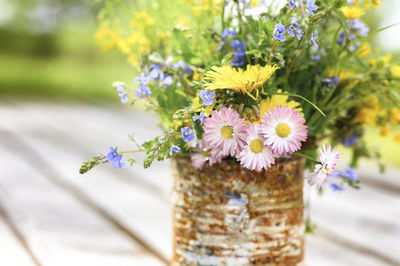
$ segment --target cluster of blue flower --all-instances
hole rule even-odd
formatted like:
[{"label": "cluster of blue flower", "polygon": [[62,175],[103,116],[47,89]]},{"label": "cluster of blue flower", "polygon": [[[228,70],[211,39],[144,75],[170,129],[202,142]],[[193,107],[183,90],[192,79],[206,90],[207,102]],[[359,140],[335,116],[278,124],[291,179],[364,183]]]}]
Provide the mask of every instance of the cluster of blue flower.
[{"label": "cluster of blue flower", "polygon": [[[355,20],[349,20],[350,29],[350,33],[346,34],[345,32],[342,32],[339,36],[337,43],[342,45],[346,45],[346,39],[350,42],[356,39],[357,36],[367,36],[369,32],[370,29],[367,27],[365,23],[358,19],[353,19]],[[349,48],[350,51],[355,51],[361,44],[361,43],[357,41],[357,42],[350,45]]]},{"label": "cluster of blue flower", "polygon": [[[245,46],[243,42],[236,39],[231,42],[231,44],[234,49],[234,58],[231,63],[232,68],[233,67],[238,67],[243,66],[245,59],[246,52],[245,51]],[[221,41],[218,48],[217,48],[216,52],[220,51],[225,45],[228,38],[230,35],[233,39],[234,38],[236,37],[236,33],[234,30],[230,30],[225,28],[220,36],[222,40]]]},{"label": "cluster of blue flower", "polygon": [[360,136],[360,135],[356,133],[350,136],[346,139],[341,139],[340,141],[344,146],[349,147],[355,144],[359,138]]},{"label": "cluster of blue flower", "polygon": [[[357,182],[358,180],[357,174],[355,169],[350,167],[348,167],[344,169],[345,170],[335,172],[333,176],[330,177],[337,178],[343,180],[343,179],[347,181],[348,182]],[[336,183],[331,183],[331,188],[336,192],[341,192],[345,190],[345,189],[343,186]]]},{"label": "cluster of blue flower", "polygon": [[[286,41],[286,37],[285,34],[288,34],[293,37],[297,36],[299,41],[303,36],[304,32],[299,26],[297,17],[292,17],[290,20],[290,24],[285,26],[281,23],[276,24],[273,33],[274,38],[279,41]],[[319,9],[315,4],[315,0],[306,0],[305,2],[307,9],[306,9],[308,14],[313,15],[315,10]],[[317,49],[318,47],[318,40],[317,38],[318,32],[317,28],[312,35],[310,41]],[[293,9],[300,7],[301,0],[289,0],[289,6]]]},{"label": "cluster of blue flower", "polygon": [[339,77],[335,76],[331,76],[331,77],[323,79],[322,82],[323,85],[327,87],[334,87],[338,84],[339,80]]},{"label": "cluster of blue flower", "polygon": [[[144,98],[153,95],[149,86],[151,80],[158,81],[160,86],[168,87],[172,85],[174,81],[171,75],[166,74],[166,69],[171,68],[176,71],[180,71],[183,73],[193,74],[193,70],[185,64],[183,60],[180,60],[175,63],[171,65],[172,61],[174,60],[173,57],[169,57],[162,63],[157,63],[150,66],[150,72],[147,69],[133,80],[134,83],[138,84],[137,88],[134,92],[135,97],[140,98]],[[116,89],[120,98],[121,98],[121,103],[127,103],[129,98],[127,87],[122,84],[118,85]],[[180,84],[178,81],[178,87]]]}]

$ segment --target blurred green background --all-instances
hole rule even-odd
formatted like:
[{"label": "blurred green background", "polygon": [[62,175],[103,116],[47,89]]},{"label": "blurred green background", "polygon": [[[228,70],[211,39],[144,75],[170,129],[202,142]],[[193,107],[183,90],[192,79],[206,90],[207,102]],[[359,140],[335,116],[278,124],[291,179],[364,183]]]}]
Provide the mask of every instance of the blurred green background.
[{"label": "blurred green background", "polygon": [[[119,103],[119,98],[111,88],[112,82],[118,80],[130,82],[135,75],[134,69],[130,65],[125,56],[116,51],[104,53],[95,44],[95,33],[98,25],[96,17],[98,12],[104,3],[100,0],[0,0],[0,97],[17,97],[18,99],[67,100],[86,102],[98,102]],[[400,1],[392,0],[382,0],[382,5],[374,12],[364,17],[371,28],[376,29],[400,22],[400,17],[397,12],[400,8]],[[400,58],[400,26],[396,26],[376,35],[372,41],[372,48],[383,53],[391,53],[396,61]],[[381,138],[376,129],[371,129],[367,137],[370,143],[381,149],[385,159],[400,166],[400,159],[393,149],[394,144],[391,138]],[[152,14],[155,18],[158,14]]]},{"label": "blurred green background", "polygon": [[0,96],[5,95],[28,98],[38,98],[65,99],[84,101],[104,100],[118,102],[114,92],[111,88],[111,83],[116,80],[130,80],[134,74],[125,57],[117,52],[103,53],[95,44],[94,38],[97,25],[96,15],[103,3],[90,0],[0,0]]}]

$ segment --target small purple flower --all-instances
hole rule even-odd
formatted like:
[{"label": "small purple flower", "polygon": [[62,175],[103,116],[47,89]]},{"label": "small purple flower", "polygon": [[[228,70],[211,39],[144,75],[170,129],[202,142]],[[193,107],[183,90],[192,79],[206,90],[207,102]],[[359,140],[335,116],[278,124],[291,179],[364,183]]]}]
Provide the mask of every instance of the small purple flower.
[{"label": "small purple flower", "polygon": [[163,81],[164,86],[169,87],[171,84],[172,86],[173,80],[172,76],[169,75],[165,75]]},{"label": "small purple flower", "polygon": [[121,103],[125,104],[126,103],[128,102],[128,92],[125,91],[125,87],[123,86],[119,86],[115,89],[118,91],[118,94],[121,99]]},{"label": "small purple flower", "polygon": [[121,161],[122,157],[121,156],[116,149],[117,148],[110,147],[110,151],[107,155],[107,158],[109,162],[111,162],[114,168],[123,168],[125,165],[125,163]]},{"label": "small purple flower", "polygon": [[179,147],[175,146],[171,147],[170,151],[169,155],[170,153],[170,157],[171,156],[175,153],[181,152],[181,149]]},{"label": "small purple flower", "polygon": [[346,167],[344,170],[340,171],[340,175],[344,177],[346,177],[347,180],[350,181],[356,182],[358,180],[356,171],[355,169],[350,167]]},{"label": "small purple flower", "polygon": [[209,90],[201,90],[199,94],[200,98],[203,100],[203,104],[207,106],[209,106],[213,104],[213,100],[216,95],[217,94],[213,93]]},{"label": "small purple flower", "polygon": [[150,89],[147,85],[141,84],[139,84],[138,87],[138,91],[134,91],[136,92],[134,93],[137,98],[149,97],[147,96],[152,95],[152,93]]},{"label": "small purple flower", "polygon": [[306,3],[308,7],[307,8],[307,12],[310,14],[314,15],[314,11],[318,9],[318,6],[315,5],[315,0],[306,0]]},{"label": "small purple flower", "polygon": [[359,135],[358,134],[354,134],[352,135],[346,139],[341,139],[340,141],[344,146],[349,147],[355,144],[357,141],[359,137]]},{"label": "small purple flower", "polygon": [[234,67],[238,67],[243,66],[245,60],[245,56],[238,56],[240,55],[236,56],[235,54],[233,61],[232,59],[231,66]]},{"label": "small purple flower", "polygon": [[311,35],[310,44],[312,43],[317,49],[319,47],[318,42],[318,37],[317,39],[318,33],[318,29],[316,28],[315,32]]},{"label": "small purple flower", "polygon": [[134,78],[134,83],[137,83],[145,85],[149,84],[150,80],[150,78],[145,76],[144,72],[143,74],[142,72],[141,75]]},{"label": "small purple flower", "polygon": [[221,50],[225,44],[225,41],[221,41],[219,44],[218,48],[214,51],[217,52],[221,51]]},{"label": "small purple flower", "polygon": [[289,0],[289,6],[292,8],[298,8],[300,4],[298,0]]},{"label": "small purple flower", "polygon": [[299,40],[302,38],[304,33],[302,29],[298,29],[296,32],[296,36],[298,39]]},{"label": "small purple flower", "polygon": [[204,123],[205,119],[209,118],[203,113],[201,111],[199,116],[192,116],[193,121],[195,121],[199,120],[201,125]]},{"label": "small purple flower", "polygon": [[345,44],[345,40],[344,40],[346,36],[346,34],[347,33],[343,32],[339,35],[339,37],[337,41],[338,44],[343,44],[344,45]]},{"label": "small purple flower", "polygon": [[232,46],[235,50],[235,54],[240,55],[245,55],[245,48],[244,43],[238,40],[233,40],[231,43]]},{"label": "small purple flower", "polygon": [[280,23],[278,24],[276,24],[273,32],[273,35],[275,39],[281,41],[285,41],[286,39],[286,37],[284,35],[286,31],[284,25]]},{"label": "small purple flower", "polygon": [[234,38],[236,36],[236,32],[234,30],[230,30],[226,28],[225,28],[222,33],[221,35],[220,33],[220,37],[225,40],[227,38],[229,37],[227,36],[232,36]]},{"label": "small purple flower", "polygon": [[244,64],[246,52],[245,51],[245,47],[244,43],[238,40],[233,40],[231,43],[231,44],[234,49],[234,58],[231,63],[231,66],[234,67],[242,66]]},{"label": "small purple flower", "polygon": [[186,66],[183,60],[180,60],[174,64],[173,65],[172,67],[175,69],[180,69],[183,71],[181,72],[189,73],[189,74],[193,73],[193,71],[190,67]]},{"label": "small purple flower", "polygon": [[337,85],[339,81],[339,77],[335,76],[331,76],[330,78],[326,78],[322,81],[325,86],[329,87],[333,87]]},{"label": "small purple flower", "polygon": [[333,183],[330,184],[330,185],[333,190],[333,191],[338,192],[343,192],[345,189],[337,184]]},{"label": "small purple flower", "polygon": [[310,56],[311,60],[314,61],[320,61],[321,60],[321,56],[319,55],[315,55],[313,56],[314,55]]},{"label": "small purple flower", "polygon": [[183,68],[184,66],[185,65],[183,60],[179,60],[178,62],[174,63],[172,67],[175,69]]},{"label": "small purple flower", "polygon": [[181,131],[183,139],[185,142],[189,142],[194,140],[195,138],[194,133],[193,129],[192,131],[189,127],[185,127],[181,128]]},{"label": "small purple flower", "polygon": [[349,34],[348,37],[350,40],[354,40],[356,37],[356,35],[354,34]]},{"label": "small purple flower", "polygon": [[287,32],[289,35],[294,37],[297,34],[295,33],[299,28],[299,26],[297,22],[299,20],[295,17],[292,17],[291,19],[291,23],[287,31]]},{"label": "small purple flower", "polygon": [[350,30],[357,31],[359,31],[360,36],[367,36],[369,32],[370,29],[367,27],[365,23],[357,19],[353,20],[349,20],[350,26]]},{"label": "small purple flower", "polygon": [[164,75],[162,71],[161,70],[161,65],[159,64],[155,64],[152,69],[149,75],[150,78],[154,80],[163,79],[163,75]]}]

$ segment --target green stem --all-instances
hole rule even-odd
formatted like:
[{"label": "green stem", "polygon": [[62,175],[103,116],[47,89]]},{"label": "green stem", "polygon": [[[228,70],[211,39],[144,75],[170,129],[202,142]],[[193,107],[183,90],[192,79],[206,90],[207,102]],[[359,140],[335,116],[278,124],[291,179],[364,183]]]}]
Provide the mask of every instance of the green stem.
[{"label": "green stem", "polygon": [[140,152],[144,152],[146,150],[142,149],[138,149],[136,150],[130,150],[120,151],[119,154],[134,153]]},{"label": "green stem", "polygon": [[[304,97],[300,95],[291,93],[274,93],[274,95],[284,95],[288,96],[297,97],[305,101],[311,105],[319,112],[325,117],[326,117],[325,113],[316,105],[312,102]],[[269,94],[265,92],[264,89],[261,92],[262,94],[267,95]]]},{"label": "green stem", "polygon": [[320,163],[320,162],[307,155],[297,152],[295,152],[291,155],[293,155],[307,159],[313,161],[315,163]]}]

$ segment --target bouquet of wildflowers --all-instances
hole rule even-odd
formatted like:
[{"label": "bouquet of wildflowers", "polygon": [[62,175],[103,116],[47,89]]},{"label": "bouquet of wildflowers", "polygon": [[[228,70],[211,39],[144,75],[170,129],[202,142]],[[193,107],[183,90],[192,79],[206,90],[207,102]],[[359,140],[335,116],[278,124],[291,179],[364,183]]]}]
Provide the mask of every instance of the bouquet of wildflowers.
[{"label": "bouquet of wildflowers", "polygon": [[[158,113],[164,134],[143,144],[136,144],[138,149],[130,152],[146,152],[144,166],[148,168],[155,159],[162,160],[175,156],[190,156],[194,168],[201,169],[207,164],[212,165],[226,158],[233,160],[250,170],[258,171],[269,168],[279,157],[292,156],[306,157],[311,174],[307,177],[309,184],[322,188],[329,176],[336,176],[339,183],[331,185],[339,191],[345,183],[357,188],[358,181],[353,169],[361,156],[372,157],[377,153],[368,149],[363,137],[366,126],[381,127],[381,135],[390,135],[400,122],[400,65],[392,64],[389,56],[381,56],[369,46],[369,39],[378,31],[372,32],[362,20],[362,16],[378,7],[380,2],[376,0],[349,1],[333,0],[250,1],[242,0],[174,0],[168,4],[174,8],[167,7],[163,0],[135,3],[133,16],[125,12],[133,9],[122,1],[108,2],[99,14],[100,26],[96,36],[97,43],[105,50],[118,50],[127,55],[128,61],[141,73],[130,82],[115,82],[113,86],[124,104],[134,104],[139,101]],[[82,174],[99,163],[110,162],[115,168],[125,166],[124,160],[133,161],[128,152],[111,148],[107,155],[99,155],[84,163],[81,169]],[[336,164],[341,155],[337,145],[342,145],[352,150],[351,168],[335,172]],[[393,135],[396,142],[400,143],[400,135]]]}]

